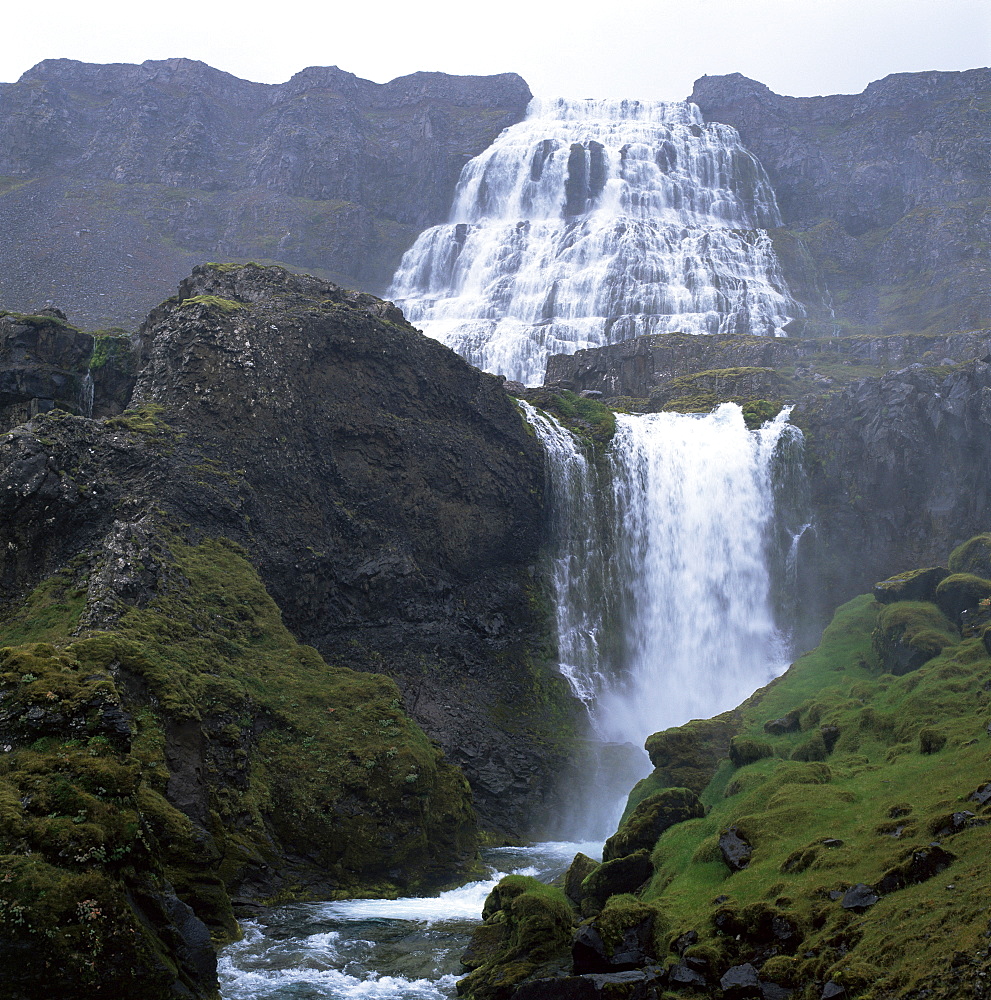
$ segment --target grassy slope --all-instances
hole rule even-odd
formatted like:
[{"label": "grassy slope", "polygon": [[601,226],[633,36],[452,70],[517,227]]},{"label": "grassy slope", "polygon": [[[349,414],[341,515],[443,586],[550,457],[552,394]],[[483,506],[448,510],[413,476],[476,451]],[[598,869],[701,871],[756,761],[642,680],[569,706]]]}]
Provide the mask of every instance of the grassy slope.
[{"label": "grassy slope", "polygon": [[[707,817],[682,823],[663,834],[652,853],[656,873],[644,897],[659,902],[669,914],[674,935],[693,928],[726,959],[742,958],[760,942],[736,941],[716,930],[712,917],[728,910],[754,927],[760,909],[773,909],[799,924],[803,939],[795,957],[775,960],[780,980],[796,984],[837,979],[879,994],[915,986],[954,950],[975,951],[987,926],[986,829],[978,826],[940,840],[958,859],[937,877],[888,895],[861,916],[842,909],[828,894],[860,882],[873,884],[914,849],[929,846],[948,813],[978,806],[967,797],[991,777],[988,755],[988,683],[991,661],[979,637],[952,645],[918,671],[902,677],[877,674],[870,637],[880,605],[863,596],[840,608],[817,649],[801,657],[784,676],[741,706],[740,737],[767,741],[774,755],[737,769],[725,759],[701,796],[709,807]],[[755,848],[747,869],[731,874],[719,853],[718,836],[730,826],[737,826]],[[823,762],[788,759],[822,725],[837,725],[841,731],[835,749]],[[801,710],[801,731],[768,737],[762,725],[795,709]],[[934,728],[947,739],[938,753],[920,752],[920,732]],[[945,928],[953,927],[953,947],[945,942]],[[821,841],[832,838],[843,844],[827,848]]]}]

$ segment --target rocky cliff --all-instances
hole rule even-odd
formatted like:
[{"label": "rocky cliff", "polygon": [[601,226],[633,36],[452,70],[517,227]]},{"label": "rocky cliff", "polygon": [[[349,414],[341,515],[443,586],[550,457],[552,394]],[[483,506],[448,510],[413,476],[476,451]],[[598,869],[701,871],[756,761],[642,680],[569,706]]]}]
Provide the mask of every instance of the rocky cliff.
[{"label": "rocky cliff", "polygon": [[9,308],[34,311],[53,299],[87,328],[123,325],[133,330],[152,306],[169,294],[181,277],[202,261],[241,259],[276,261],[381,293],[402,254],[422,228],[445,219],[462,165],[522,115],[531,94],[523,80],[512,74],[482,78],[419,73],[380,86],[333,67],[305,69],[281,86],[250,83],[190,60],[176,59],[132,65],[96,65],[48,59],[0,90],[0,300]]},{"label": "rocky cliff", "polygon": [[[579,707],[554,669],[545,603],[534,576],[543,519],[543,455],[502,384],[409,327],[390,303],[275,267],[216,265],[199,268],[147,321],[129,351],[103,364],[127,382],[127,357],[136,364],[130,408],[95,420],[60,406],[31,414],[0,438],[0,848],[11,864],[0,894],[4,965],[18,970],[11,996],[37,996],[38,982],[72,999],[92,995],[94,967],[121,997],[209,994],[213,980],[210,934],[221,941],[235,933],[232,911],[274,898],[392,893],[435,884],[472,863],[479,823],[494,835],[517,836],[535,817],[572,747]],[[54,327],[38,379],[58,362],[69,376],[100,342],[55,317],[13,318],[13,331]]]},{"label": "rocky cliff", "polygon": [[988,237],[991,220],[991,69],[892,75],[869,85],[862,94],[801,98],[781,96],[740,74],[700,78],[689,99],[698,104],[707,119],[733,125],[770,175],[785,225],[773,235],[787,281],[808,310],[807,332],[942,333],[986,327],[991,319]]}]

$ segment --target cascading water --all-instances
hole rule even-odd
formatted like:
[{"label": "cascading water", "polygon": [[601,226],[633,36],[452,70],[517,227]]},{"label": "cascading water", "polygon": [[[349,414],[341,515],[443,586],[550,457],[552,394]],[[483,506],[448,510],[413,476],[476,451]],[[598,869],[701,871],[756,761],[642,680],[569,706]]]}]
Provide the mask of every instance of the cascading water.
[{"label": "cascading water", "polygon": [[459,182],[449,223],[424,231],[404,257],[389,293],[409,319],[480,367],[529,384],[541,382],[547,356],[622,341],[643,334],[668,332],[779,335],[800,309],[787,293],[766,228],[780,224],[773,192],[759,163],[744,149],[734,128],[704,121],[693,104],[668,102],[532,101],[524,121],[505,130],[491,147],[466,165]]},{"label": "cascading water", "polygon": [[[773,556],[774,468],[782,445],[801,433],[787,422],[788,410],[755,432],[747,429],[740,406],[726,403],[709,415],[665,413],[639,416],[617,415],[617,430],[608,452],[608,483],[599,483],[577,439],[553,420],[524,404],[524,411],[547,450],[554,520],[551,582],[555,595],[562,671],[589,709],[593,732],[612,767],[591,766],[603,779],[599,788],[581,787],[582,797],[567,818],[567,836],[604,836],[614,830],[627,790],[650,769],[645,754],[618,756],[611,748],[623,743],[640,747],[651,733],[732,708],[778,673],[786,663],[787,645],[773,618],[769,559]],[[592,492],[604,492],[596,506]]]}]

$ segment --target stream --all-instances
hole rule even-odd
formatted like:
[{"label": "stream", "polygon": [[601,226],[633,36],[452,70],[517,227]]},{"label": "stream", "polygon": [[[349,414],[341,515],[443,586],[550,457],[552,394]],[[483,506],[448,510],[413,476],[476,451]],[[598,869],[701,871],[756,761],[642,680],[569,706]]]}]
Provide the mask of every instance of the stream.
[{"label": "stream", "polygon": [[221,951],[218,969],[223,1000],[357,1000],[444,1000],[455,996],[456,983],[463,973],[459,960],[480,917],[486,896],[505,874],[524,874],[550,881],[565,871],[578,851],[599,858],[601,843],[546,842],[524,847],[490,848],[482,851],[483,862],[490,868],[490,877],[434,896],[293,904],[274,908],[259,919],[242,922],[244,937]]}]

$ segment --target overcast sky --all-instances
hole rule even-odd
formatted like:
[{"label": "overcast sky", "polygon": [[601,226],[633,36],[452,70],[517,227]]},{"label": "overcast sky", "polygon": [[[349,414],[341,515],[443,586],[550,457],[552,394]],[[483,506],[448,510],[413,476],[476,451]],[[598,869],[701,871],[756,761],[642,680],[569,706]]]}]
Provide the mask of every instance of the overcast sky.
[{"label": "overcast sky", "polygon": [[480,75],[514,70],[525,78],[535,94],[545,96],[683,99],[698,76],[739,72],[764,82],[776,92],[795,96],[861,92],[867,83],[893,72],[964,69],[991,65],[991,0],[599,0],[559,0],[433,0],[321,2],[182,0],[162,4],[128,0],[55,1],[10,4],[3,16],[0,81],[11,82],[42,59],[65,57],[91,62],[135,62],[179,56],[197,59],[243,78],[266,83],[282,82],[307,65],[334,65],[377,83],[420,70]]}]

